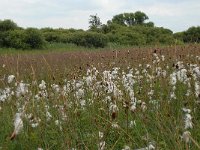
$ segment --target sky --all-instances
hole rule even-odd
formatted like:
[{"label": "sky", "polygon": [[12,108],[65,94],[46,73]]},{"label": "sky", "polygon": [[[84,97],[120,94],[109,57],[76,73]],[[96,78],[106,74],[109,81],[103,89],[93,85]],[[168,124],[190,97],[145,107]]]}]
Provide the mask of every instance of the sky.
[{"label": "sky", "polygon": [[146,13],[150,21],[154,22],[156,26],[160,27],[164,27],[170,29],[174,32],[178,32],[186,30],[192,26],[200,26],[200,0],[0,0],[0,20],[9,19],[13,20],[18,26],[25,27],[32,27],[41,28],[45,27],[60,28],[69,28],[82,29],[86,30],[89,26],[89,16],[97,14],[100,18],[102,23],[106,23],[107,21],[112,19],[113,16],[121,13],[128,12],[142,11],[142,12]]}]

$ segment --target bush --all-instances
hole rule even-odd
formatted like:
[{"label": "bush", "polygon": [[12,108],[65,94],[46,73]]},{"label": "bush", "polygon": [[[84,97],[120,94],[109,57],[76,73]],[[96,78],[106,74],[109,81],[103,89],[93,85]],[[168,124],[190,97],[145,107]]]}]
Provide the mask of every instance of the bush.
[{"label": "bush", "polygon": [[113,31],[107,34],[109,38],[109,40],[110,42],[122,45],[142,45],[146,44],[146,38],[145,34],[141,33],[143,32],[137,32],[139,31],[134,28],[136,27],[120,27],[120,28],[112,30]]},{"label": "bush", "polygon": [[184,32],[183,37],[184,42],[195,42],[199,43],[200,41],[200,26],[196,27],[192,27],[188,29],[188,30]]},{"label": "bush", "polygon": [[29,48],[33,49],[42,48],[44,46],[45,42],[44,38],[38,29],[30,28],[29,28],[25,30],[24,42],[28,45]]},{"label": "bush", "polygon": [[78,32],[70,35],[72,36],[69,38],[69,42],[73,43],[79,46],[89,47],[93,47],[97,48],[101,47],[102,48],[106,46],[108,42],[108,39],[104,34],[92,32]]},{"label": "bush", "polygon": [[15,30],[7,32],[7,35],[5,39],[4,46],[6,47],[10,47],[18,49],[23,49],[28,48],[27,42],[26,44],[24,41],[25,35],[24,30]]},{"label": "bush", "polygon": [[0,21],[0,32],[12,30],[14,30],[18,28],[17,24],[15,23],[11,20],[3,20],[5,21]]},{"label": "bush", "polygon": [[0,32],[0,46],[3,47],[10,47],[18,49],[33,49],[42,48],[44,46],[45,42],[44,38],[43,37],[37,29],[30,28],[25,30],[20,29],[16,30],[12,30],[8,31]]},{"label": "bush", "polygon": [[43,35],[46,41],[52,43],[57,42],[55,43],[60,43],[61,42],[61,38],[60,34],[59,34],[55,32],[46,32],[44,33],[43,34]]},{"label": "bush", "polygon": [[7,32],[1,32],[0,30],[0,47],[5,47],[6,43],[6,40],[5,40],[8,34]]}]

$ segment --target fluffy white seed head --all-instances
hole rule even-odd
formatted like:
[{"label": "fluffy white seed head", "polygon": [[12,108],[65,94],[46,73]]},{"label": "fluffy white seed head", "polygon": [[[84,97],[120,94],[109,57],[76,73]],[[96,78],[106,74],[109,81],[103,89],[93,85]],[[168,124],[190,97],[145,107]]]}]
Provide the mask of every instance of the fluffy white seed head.
[{"label": "fluffy white seed head", "polygon": [[15,78],[15,76],[13,75],[9,75],[8,78],[8,83],[12,83]]},{"label": "fluffy white seed head", "polygon": [[20,133],[22,131],[23,127],[23,120],[21,118],[21,113],[17,113],[15,114],[14,125],[14,131],[16,135]]}]

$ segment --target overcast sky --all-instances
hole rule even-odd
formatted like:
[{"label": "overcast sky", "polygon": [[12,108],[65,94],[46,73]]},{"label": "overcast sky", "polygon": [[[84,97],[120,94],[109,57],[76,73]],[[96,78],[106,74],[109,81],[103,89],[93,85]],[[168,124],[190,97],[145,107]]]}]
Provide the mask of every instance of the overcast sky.
[{"label": "overcast sky", "polygon": [[175,32],[181,31],[185,30],[191,26],[196,26],[200,25],[200,0],[0,0],[0,20],[7,19],[11,19],[15,22],[20,26],[25,27],[38,27],[36,28],[49,27],[58,28],[60,27],[65,28],[88,29],[89,23],[88,25],[89,16],[97,14],[101,19],[102,22],[105,23],[115,15],[120,13],[127,12],[134,12],[138,10],[145,12],[149,17],[149,21],[153,21],[156,26],[162,26],[170,29]]}]

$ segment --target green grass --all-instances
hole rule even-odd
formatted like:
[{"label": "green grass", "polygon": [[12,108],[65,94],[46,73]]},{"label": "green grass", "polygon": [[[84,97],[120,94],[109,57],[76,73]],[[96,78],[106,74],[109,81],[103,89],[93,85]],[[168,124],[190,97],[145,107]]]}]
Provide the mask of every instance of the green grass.
[{"label": "green grass", "polygon": [[[106,47],[102,48],[95,48],[91,47],[91,48],[79,46],[73,44],[67,43],[48,43],[44,48],[38,49],[29,49],[31,50],[26,49],[22,49],[6,48],[1,48],[0,46],[0,54],[15,54],[13,55],[20,54],[41,54],[55,52],[64,52],[81,51],[100,51],[105,50],[103,51],[114,50],[133,49],[144,48],[165,48],[170,46],[168,45],[146,45],[136,46],[124,45],[120,45],[113,43],[108,43],[108,45]],[[185,44],[186,47],[189,44]]]}]

